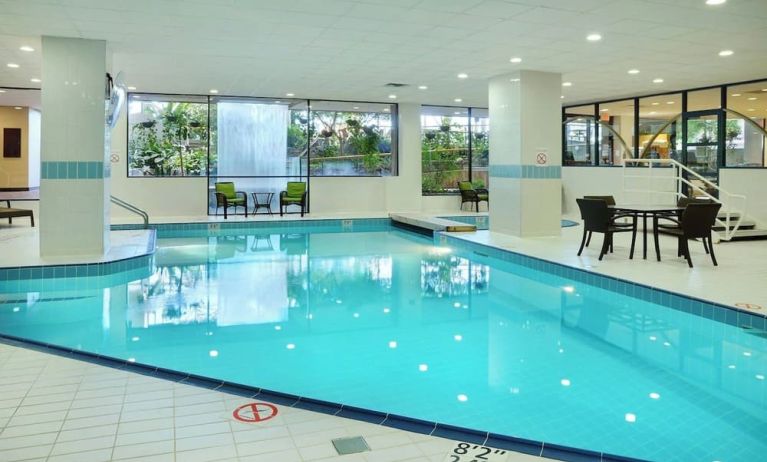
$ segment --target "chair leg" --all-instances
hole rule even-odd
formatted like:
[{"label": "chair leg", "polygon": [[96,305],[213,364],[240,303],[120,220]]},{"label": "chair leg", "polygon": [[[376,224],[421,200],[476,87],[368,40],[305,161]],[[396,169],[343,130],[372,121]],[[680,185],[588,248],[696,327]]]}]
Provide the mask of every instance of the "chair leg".
[{"label": "chair leg", "polygon": [[709,247],[707,243],[707,238],[704,237],[702,240],[705,252],[707,254],[711,253],[709,251]]},{"label": "chair leg", "polygon": [[245,216],[247,219],[248,215],[248,205],[247,194],[245,197],[244,206],[245,212]]},{"label": "chair leg", "polygon": [[283,215],[283,205],[281,202],[279,207],[280,213],[281,218]]},{"label": "chair leg", "polygon": [[31,215],[30,216],[31,227],[34,227],[35,226],[34,217],[35,216]]},{"label": "chair leg", "polygon": [[630,259],[633,259],[634,252],[635,248],[636,234],[636,228],[635,226],[632,230],[632,237],[630,251]]},{"label": "chair leg", "polygon": [[693,266],[691,259],[689,247],[689,241],[685,238],[683,238],[683,247],[684,255],[687,261],[689,267],[692,268]]},{"label": "chair leg", "polygon": [[[586,248],[587,247],[589,246],[592,235],[592,232],[590,231],[588,231],[588,238],[585,243]],[[585,233],[586,233],[585,229],[584,232]]]},{"label": "chair leg", "polygon": [[610,242],[609,249],[610,253],[613,253],[614,251],[614,247],[613,234],[610,234]]},{"label": "chair leg", "polygon": [[605,233],[605,236],[603,242],[602,248],[600,252],[599,259],[601,261],[603,257],[607,252],[609,248],[609,244],[611,239],[611,233]]},{"label": "chair leg", "polygon": [[[708,239],[708,247],[710,251],[710,255],[714,266],[719,266],[715,257],[712,239],[710,235],[709,235],[707,239]],[[706,242],[706,238],[704,238],[704,243]]]},{"label": "chair leg", "polygon": [[580,256],[586,243],[587,235],[588,235],[590,240],[590,232],[586,231],[584,227],[581,243],[577,254],[579,256]]},{"label": "chair leg", "polygon": [[657,261],[661,261],[660,251],[659,244],[659,233],[657,229],[658,228],[654,228],[653,234],[654,240],[655,249]]}]

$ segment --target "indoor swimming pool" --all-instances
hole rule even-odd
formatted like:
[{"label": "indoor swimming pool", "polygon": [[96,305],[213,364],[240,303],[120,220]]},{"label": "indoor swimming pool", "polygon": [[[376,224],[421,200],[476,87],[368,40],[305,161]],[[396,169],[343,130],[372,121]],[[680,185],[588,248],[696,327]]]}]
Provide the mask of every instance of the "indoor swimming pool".
[{"label": "indoor swimming pool", "polygon": [[0,333],[183,372],[326,401],[499,434],[654,461],[753,462],[767,454],[767,332],[725,323],[609,290],[596,278],[588,284],[456,247],[435,244],[433,239],[387,226],[360,231],[292,227],[239,230],[166,231],[159,233],[152,267],[103,276],[0,281]]}]

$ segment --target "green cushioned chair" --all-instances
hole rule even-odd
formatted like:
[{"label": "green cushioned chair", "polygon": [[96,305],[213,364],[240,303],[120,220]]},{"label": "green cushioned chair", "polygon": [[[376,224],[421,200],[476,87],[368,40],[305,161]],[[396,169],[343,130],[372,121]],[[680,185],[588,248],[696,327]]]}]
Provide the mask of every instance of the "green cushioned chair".
[{"label": "green cushioned chair", "polygon": [[475,204],[475,210],[479,212],[479,203],[483,201],[488,203],[489,208],[489,193],[487,189],[481,188],[477,188],[475,189],[470,181],[462,181],[458,183],[458,187],[461,194],[461,209],[463,209],[463,204],[467,202]]},{"label": "green cushioned chair", "polygon": [[248,213],[247,193],[242,191],[236,191],[233,182],[217,182],[215,185],[216,207],[216,215],[218,215],[218,209],[223,206],[224,210],[224,218],[228,219],[227,211],[229,207],[234,207],[236,212],[236,207],[240,206],[244,208],[246,218]]},{"label": "green cushioned chair", "polygon": [[283,216],[283,213],[287,213],[287,207],[291,205],[299,206],[301,209],[301,215],[303,218],[306,209],[307,197],[306,183],[302,182],[288,182],[286,190],[280,192],[280,215]]}]

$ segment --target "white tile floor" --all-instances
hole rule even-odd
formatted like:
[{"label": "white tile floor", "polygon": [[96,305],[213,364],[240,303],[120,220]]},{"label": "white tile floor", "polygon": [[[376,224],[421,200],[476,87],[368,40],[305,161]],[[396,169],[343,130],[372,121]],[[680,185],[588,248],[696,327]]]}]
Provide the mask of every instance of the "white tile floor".
[{"label": "white tile floor", "polygon": [[[145,462],[261,461],[278,462],[323,461],[359,462],[428,461],[441,462],[456,442],[367,423],[277,405],[278,415],[260,423],[243,423],[233,419],[232,412],[238,407],[254,400],[26,349],[0,344],[0,461],[98,462],[102,461]],[[352,455],[338,456],[330,440],[349,436],[364,436],[372,451]],[[511,453],[507,462],[541,462],[548,459]]]}]

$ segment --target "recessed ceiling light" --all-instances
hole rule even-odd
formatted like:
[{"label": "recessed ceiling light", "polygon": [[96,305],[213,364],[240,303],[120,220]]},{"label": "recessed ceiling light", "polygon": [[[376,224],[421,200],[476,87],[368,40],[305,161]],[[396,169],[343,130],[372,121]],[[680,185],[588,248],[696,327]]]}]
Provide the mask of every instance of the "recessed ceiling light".
[{"label": "recessed ceiling light", "polygon": [[628,72],[628,74],[630,74],[634,75],[639,73],[641,72],[637,69],[630,69]]},{"label": "recessed ceiling light", "polygon": [[760,91],[764,92],[767,92],[767,88],[765,88]]},{"label": "recessed ceiling light", "polygon": [[518,78],[512,78],[511,77],[510,82],[518,82],[521,80]]},{"label": "recessed ceiling light", "polygon": [[214,94],[218,94],[219,91],[216,89],[211,89],[210,88],[209,93]]},{"label": "recessed ceiling light", "polygon": [[756,110],[753,108],[749,108],[748,110],[749,112],[753,112]]},{"label": "recessed ceiling light", "polygon": [[459,73],[458,75],[457,73],[457,78],[461,79],[465,79],[468,78],[468,74],[464,73]]},{"label": "recessed ceiling light", "polygon": [[748,101],[754,101],[758,99],[755,97],[750,97],[746,99],[750,100]]},{"label": "recessed ceiling light", "polygon": [[660,104],[659,102],[655,102],[651,103],[651,105],[656,106]]},{"label": "recessed ceiling light", "polygon": [[460,115],[460,111],[456,111],[455,110],[454,115]]},{"label": "recessed ceiling light", "polygon": [[294,93],[286,93],[287,98],[288,97],[292,97],[295,96]]},{"label": "recessed ceiling light", "polygon": [[136,87],[134,86],[128,86],[127,88],[128,90],[135,91],[136,89]]},{"label": "recessed ceiling light", "polygon": [[397,95],[393,94],[389,94],[388,97],[390,99],[396,99],[397,97]]},{"label": "recessed ceiling light", "polygon": [[276,100],[275,103],[276,104],[281,104],[281,101],[280,100]]},{"label": "recessed ceiling light", "polygon": [[666,104],[671,105],[675,104],[675,102],[673,101],[667,101]]},{"label": "recessed ceiling light", "polygon": [[589,41],[594,42],[599,41],[603,38],[602,37],[600,34],[596,33],[592,33],[592,34],[587,35],[586,39]]},{"label": "recessed ceiling light", "polygon": [[462,102],[462,99],[460,98],[456,98],[455,97],[454,102],[458,103]]},{"label": "recessed ceiling light", "polygon": [[653,115],[657,114],[657,113],[656,111],[652,111],[648,114]]},{"label": "recessed ceiling light", "polygon": [[656,84],[663,83],[664,81],[665,80],[661,78],[657,78],[652,81],[652,82]]},{"label": "recessed ceiling light", "polygon": [[726,57],[730,56],[734,54],[734,51],[730,50],[723,50],[718,53],[718,55],[721,57]]},{"label": "recessed ceiling light", "polygon": [[600,109],[600,112],[607,112],[610,110],[607,108],[602,108],[604,109]]},{"label": "recessed ceiling light", "polygon": [[30,81],[34,83],[40,83],[41,81],[41,79],[37,78],[31,78]]},{"label": "recessed ceiling light", "polygon": [[12,68],[18,68],[20,67],[19,64],[13,63],[7,63],[7,67]]},{"label": "recessed ceiling light", "polygon": [[359,109],[359,106],[354,106],[353,109]]},{"label": "recessed ceiling light", "polygon": [[518,57],[512,57],[510,60],[511,63],[517,64],[522,62],[522,59]]},{"label": "recessed ceiling light", "polygon": [[19,106],[15,106],[14,108],[15,110],[19,110],[23,109],[23,108]]},{"label": "recessed ceiling light", "polygon": [[34,52],[35,50],[35,49],[29,46],[22,46],[19,48],[21,51],[30,52]]},{"label": "recessed ceiling light", "polygon": [[418,86],[418,89],[421,90],[427,90],[428,88],[429,87],[425,85],[422,85]]},{"label": "recessed ceiling light", "polygon": [[7,90],[0,89],[0,93],[5,93],[6,91]]},{"label": "recessed ceiling light", "polygon": [[560,99],[564,99],[565,97],[566,96],[562,95],[561,94]]},{"label": "recessed ceiling light", "polygon": [[386,112],[390,112],[390,109],[388,108],[384,108],[383,111]]},{"label": "recessed ceiling light", "polygon": [[733,97],[739,97],[742,95],[739,93],[734,93],[730,95]]},{"label": "recessed ceiling light", "polygon": [[708,5],[720,5],[726,3],[727,0],[706,0],[705,4],[706,3]]},{"label": "recessed ceiling light", "polygon": [[567,82],[563,82],[562,85],[564,87],[571,87],[573,85],[571,81],[570,83],[569,81]]}]

